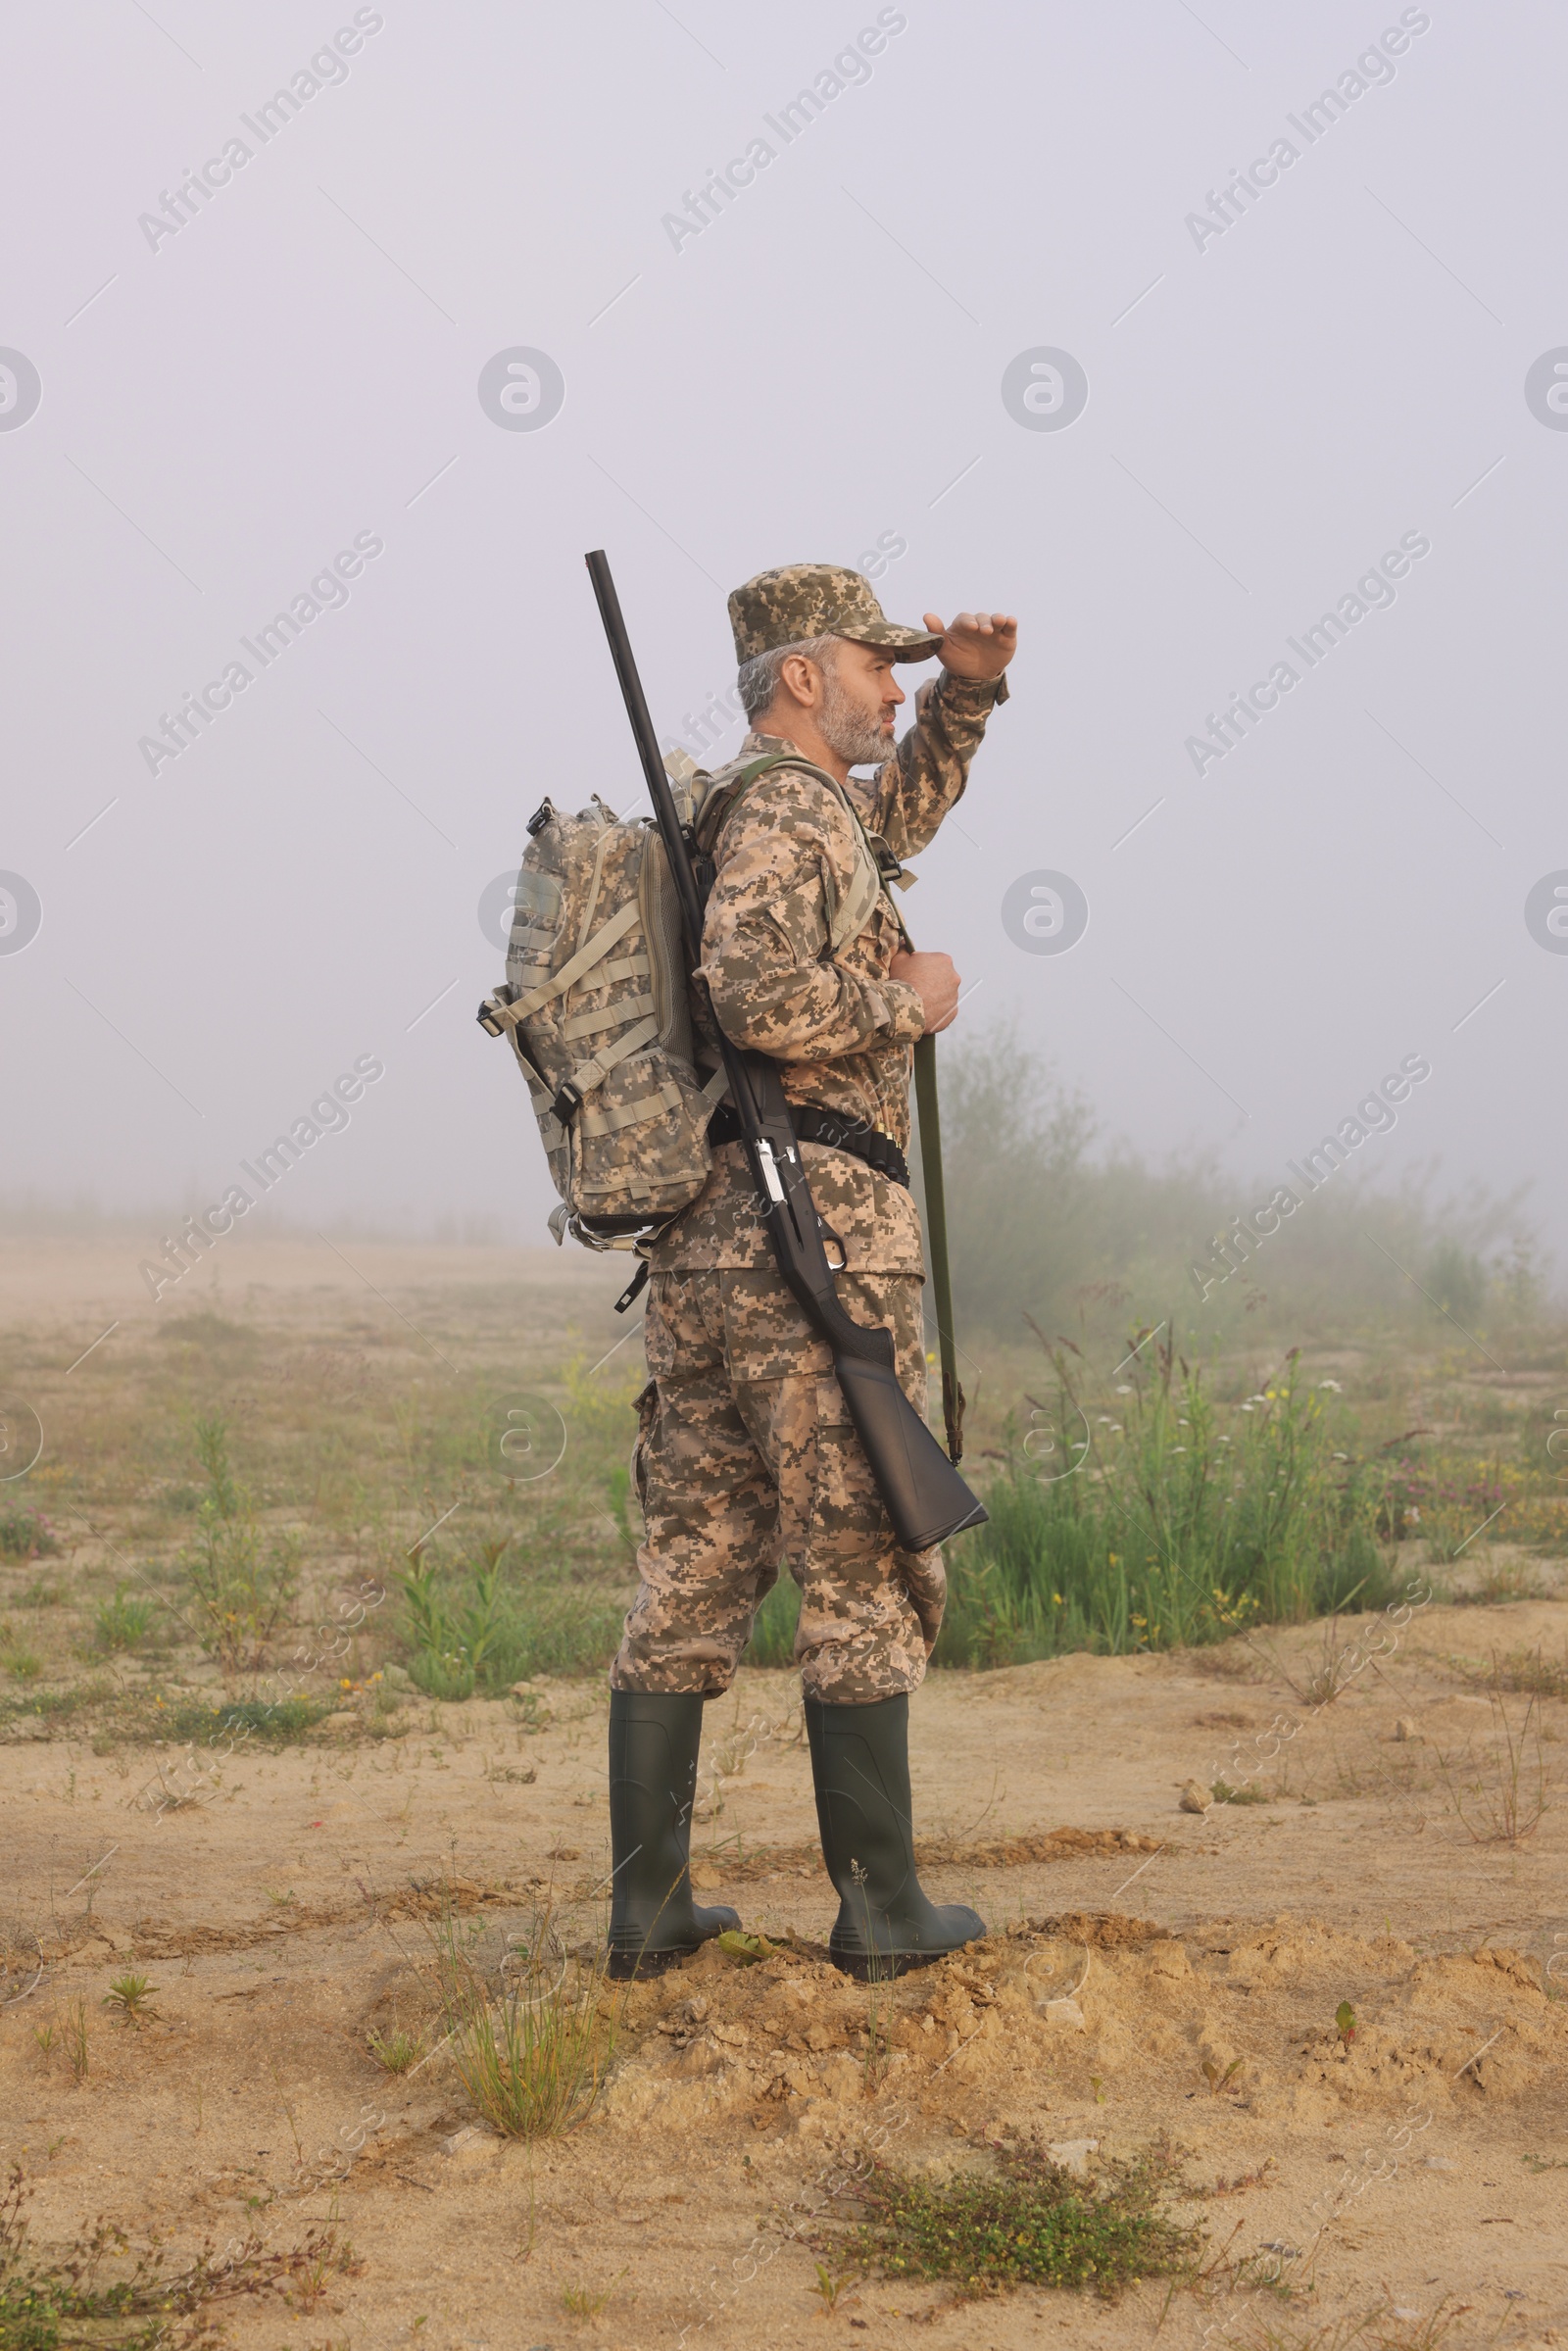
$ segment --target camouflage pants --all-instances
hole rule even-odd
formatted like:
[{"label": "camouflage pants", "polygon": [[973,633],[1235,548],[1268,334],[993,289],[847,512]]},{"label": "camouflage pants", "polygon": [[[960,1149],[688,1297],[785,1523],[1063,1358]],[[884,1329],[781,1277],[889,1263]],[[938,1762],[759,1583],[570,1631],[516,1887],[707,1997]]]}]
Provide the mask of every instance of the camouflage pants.
[{"label": "camouflage pants", "polygon": [[[637,1553],[641,1583],[611,1676],[614,1689],[718,1694],[730,1686],[756,1614],[785,1556],[803,1595],[794,1654],[808,1693],[833,1703],[866,1703],[918,1687],[940,1628],[947,1585],[940,1550],[900,1551],[833,1372],[830,1353],[773,1271],[697,1271],[653,1275],[645,1329],[651,1382],[640,1396],[635,1474],[648,1536]],[[924,1407],[926,1381],[919,1280],[909,1275],[841,1276],[840,1297],[855,1320],[893,1329],[901,1383],[918,1410]]]}]

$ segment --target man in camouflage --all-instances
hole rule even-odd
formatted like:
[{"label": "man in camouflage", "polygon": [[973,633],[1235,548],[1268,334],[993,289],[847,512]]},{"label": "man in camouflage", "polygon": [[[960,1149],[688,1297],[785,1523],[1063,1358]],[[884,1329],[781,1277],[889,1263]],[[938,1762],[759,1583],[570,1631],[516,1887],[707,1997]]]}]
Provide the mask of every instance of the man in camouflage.
[{"label": "man in camouflage", "polygon": [[[803,1675],[824,1850],[843,1902],[831,1947],[842,1965],[911,1964],[985,1932],[974,1912],[929,1905],[914,1881],[907,1824],[906,1707],[940,1632],[946,1586],[940,1550],[900,1551],[833,1372],[831,1353],[778,1275],[742,1146],[720,1113],[709,1184],[652,1251],[636,1477],[646,1524],[638,1592],[612,1673],[612,1808],[617,1869],[611,1950],[616,1973],[647,1972],[735,1922],[733,1913],[693,1907],[685,1868],[702,1702],[729,1689],[759,1607],[786,1559],[802,1594],[795,1654]],[[791,565],[758,575],[728,599],[749,731],[739,756],[705,788],[698,837],[715,860],[700,967],[711,1010],[735,1044],[775,1057],[792,1105],[838,1119],[837,1142],[801,1140],[815,1206],[845,1251],[838,1295],[855,1320],[893,1331],[901,1384],[923,1415],[926,1386],[920,1224],[904,1174],[912,1043],[955,1019],[960,982],[948,955],[913,952],[886,887],[867,890],[867,842],[885,877],[925,847],[958,798],[1017,639],[1010,615],[969,612],[917,629],[889,623],[862,576],[831,565]],[[916,694],[915,724],[895,746],[896,663],[939,656],[943,669]],[[768,753],[788,758],[733,795],[740,771]],[[700,1057],[708,1013],[699,990],[694,1011]],[[865,916],[846,938],[841,915]]]}]

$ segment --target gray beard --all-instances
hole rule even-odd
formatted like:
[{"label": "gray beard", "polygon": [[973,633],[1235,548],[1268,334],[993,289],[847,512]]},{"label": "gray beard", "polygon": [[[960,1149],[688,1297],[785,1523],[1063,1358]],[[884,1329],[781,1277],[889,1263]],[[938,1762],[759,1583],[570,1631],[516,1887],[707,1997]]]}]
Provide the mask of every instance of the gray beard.
[{"label": "gray beard", "polygon": [[824,701],[817,727],[830,749],[849,766],[883,763],[892,756],[894,744],[877,719],[871,718],[852,702],[830,667],[824,667]]}]

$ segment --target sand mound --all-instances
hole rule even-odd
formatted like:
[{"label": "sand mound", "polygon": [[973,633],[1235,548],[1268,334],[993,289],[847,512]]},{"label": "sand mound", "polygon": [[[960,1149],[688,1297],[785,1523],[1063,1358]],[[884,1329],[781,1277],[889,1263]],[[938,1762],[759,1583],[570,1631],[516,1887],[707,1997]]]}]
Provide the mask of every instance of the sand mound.
[{"label": "sand mound", "polygon": [[1494,2105],[1560,2096],[1568,2074],[1568,2013],[1544,1996],[1532,1962],[1509,1950],[1420,1960],[1396,1937],[1365,1941],[1310,1920],[1283,1919],[1264,1931],[1211,1927],[1184,1939],[1139,1918],[1072,1913],[1040,1920],[878,1988],[850,1982],[808,1946],[794,1943],[752,1965],[737,1965],[713,1944],[681,1970],[630,1992],[625,2048],[605,2110],[622,2121],[658,2112],[685,2122],[753,2105],[760,2124],[817,2105],[862,2107],[869,2086],[919,2101],[940,2073],[998,2103],[1020,2123],[1109,2083],[1148,2093],[1158,2076],[1180,2100],[1219,2096],[1248,2112],[1319,2121],[1481,2100]]}]

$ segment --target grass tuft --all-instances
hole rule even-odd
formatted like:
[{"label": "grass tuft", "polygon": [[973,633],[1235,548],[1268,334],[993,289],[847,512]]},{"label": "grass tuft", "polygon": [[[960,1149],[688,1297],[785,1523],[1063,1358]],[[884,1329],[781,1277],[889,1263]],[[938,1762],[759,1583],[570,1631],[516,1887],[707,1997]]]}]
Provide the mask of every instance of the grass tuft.
[{"label": "grass tuft", "polygon": [[1543,1698],[1568,1696],[1568,1641],[1560,1658],[1547,1657],[1543,1643],[1532,1650],[1515,1651],[1499,1656],[1494,1651],[1491,1666],[1484,1675],[1469,1674],[1465,1677],[1473,1682],[1483,1682],[1495,1692],[1523,1693]]},{"label": "grass tuft", "polygon": [[461,1940],[457,1913],[448,1898],[435,1929],[436,1967],[457,2071],[475,2108],[491,2127],[510,2138],[563,2136],[587,2118],[608,2069],[615,2038],[617,2012],[605,2010],[607,1946],[596,1936],[587,1957],[563,1951],[548,1903],[537,1911],[525,1937],[514,1947],[516,1963],[494,1995]]},{"label": "grass tuft", "polygon": [[234,1480],[229,1460],[227,1424],[217,1415],[195,1420],[196,1448],[209,1486],[198,1511],[196,1542],[181,1554],[180,1567],[195,1609],[202,1645],[228,1672],[252,1669],[264,1663],[269,1641],[287,1618],[298,1589],[299,1538],[286,1534],[265,1543],[251,1494]]},{"label": "grass tuft", "polygon": [[118,1586],[112,1599],[100,1603],[95,1612],[94,1627],[97,1644],[104,1652],[117,1653],[137,1648],[151,1632],[155,1621],[153,1605],[149,1600],[128,1593],[127,1587]]},{"label": "grass tuft", "polygon": [[1178,2183],[1170,2151],[1158,2147],[1130,2162],[1110,2164],[1100,2179],[1087,2182],[1033,2146],[999,2152],[994,2176],[965,2173],[940,2183],[877,2165],[857,2194],[868,2214],[838,2245],[862,2268],[891,2278],[949,2279],[965,2298],[993,2295],[1026,2285],[1091,2289],[1107,2298],[1147,2278],[1190,2274],[1200,2249],[1200,2231],[1174,2223],[1162,2199]]},{"label": "grass tuft", "polygon": [[1439,1767],[1458,1816],[1475,1842],[1517,1845],[1536,1832],[1548,1805],[1548,1788],[1538,1696],[1529,1695],[1521,1720],[1511,1718],[1499,1690],[1492,1694],[1493,1737],[1481,1755],[1457,1759],[1439,1754]]},{"label": "grass tuft", "polygon": [[147,1977],[135,1971],[127,1970],[112,1981],[110,1987],[103,1997],[103,2003],[117,2020],[132,2028],[138,2028],[157,2015],[150,2003],[158,1988]]},{"label": "grass tuft", "polygon": [[423,2055],[424,2043],[420,2037],[397,2027],[386,2036],[372,2031],[368,2037],[368,2050],[386,2073],[398,2076],[408,2072]]},{"label": "grass tuft", "polygon": [[160,1729],[165,1736],[180,1740],[212,1743],[223,1737],[234,1740],[242,1737],[264,1743],[280,1744],[302,1737],[330,1710],[325,1702],[299,1696],[270,1701],[260,1697],[219,1703],[192,1701],[169,1709]]},{"label": "grass tuft", "polygon": [[84,1998],[76,1995],[66,2003],[63,2028],[63,2039],[69,2063],[77,2082],[84,2082],[89,2070],[90,2058],[86,2004]]}]

